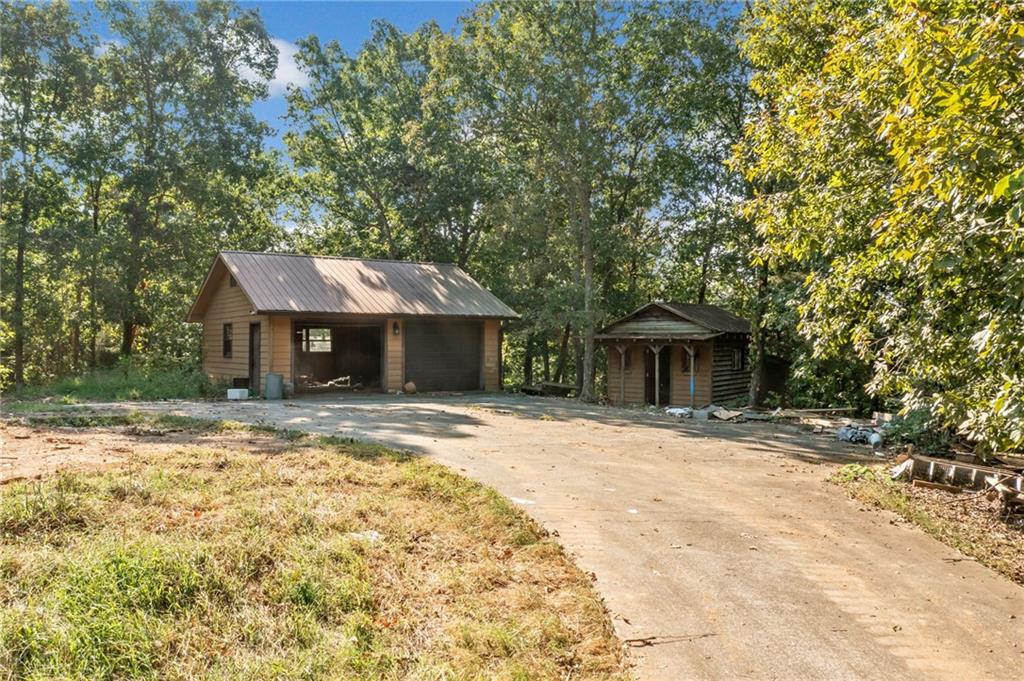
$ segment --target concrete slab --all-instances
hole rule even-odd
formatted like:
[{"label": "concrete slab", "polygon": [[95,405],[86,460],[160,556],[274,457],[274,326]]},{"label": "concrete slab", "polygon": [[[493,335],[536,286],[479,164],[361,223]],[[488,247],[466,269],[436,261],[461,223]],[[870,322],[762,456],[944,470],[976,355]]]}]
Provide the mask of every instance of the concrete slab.
[{"label": "concrete slab", "polygon": [[498,489],[557,535],[583,569],[594,573],[621,639],[634,642],[629,653],[640,679],[979,679],[1012,677],[1024,667],[1024,590],[886,513],[868,511],[823,481],[838,464],[870,457],[868,450],[771,424],[681,421],[660,415],[578,404],[573,401],[500,395],[324,397],[280,402],[132,404],[135,408],[249,422],[368,439],[423,453]]}]

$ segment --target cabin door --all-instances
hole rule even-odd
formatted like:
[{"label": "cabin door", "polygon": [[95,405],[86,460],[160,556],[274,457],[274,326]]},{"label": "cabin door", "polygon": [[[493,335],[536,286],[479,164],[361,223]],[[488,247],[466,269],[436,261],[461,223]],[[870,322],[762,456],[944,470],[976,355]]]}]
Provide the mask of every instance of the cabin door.
[{"label": "cabin door", "polygon": [[[656,355],[648,346],[644,353],[645,389],[645,403],[655,405],[668,405],[670,400],[671,346],[664,346]],[[655,388],[657,382],[657,393]]]},{"label": "cabin door", "polygon": [[248,368],[250,396],[258,396],[260,393],[260,373],[261,359],[260,355],[261,341],[261,324],[257,322],[249,325],[249,350],[248,355],[249,359]]}]

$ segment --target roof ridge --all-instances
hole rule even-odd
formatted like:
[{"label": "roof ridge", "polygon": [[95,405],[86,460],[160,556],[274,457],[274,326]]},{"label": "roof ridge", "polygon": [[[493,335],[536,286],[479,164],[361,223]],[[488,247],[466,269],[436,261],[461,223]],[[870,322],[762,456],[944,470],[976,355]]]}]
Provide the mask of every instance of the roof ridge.
[{"label": "roof ridge", "polygon": [[227,254],[229,253],[238,254],[276,256],[282,256],[302,258],[315,258],[370,262],[383,262],[426,265],[448,266],[463,269],[455,263],[449,262],[418,260],[409,260],[382,258],[367,258],[351,256],[320,255],[285,252],[273,252],[226,249],[218,251],[219,254]]}]

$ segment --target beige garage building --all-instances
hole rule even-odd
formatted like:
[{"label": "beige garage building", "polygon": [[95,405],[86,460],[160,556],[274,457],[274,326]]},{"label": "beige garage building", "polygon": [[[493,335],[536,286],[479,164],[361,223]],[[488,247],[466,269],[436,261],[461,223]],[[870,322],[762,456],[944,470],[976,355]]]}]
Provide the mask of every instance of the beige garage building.
[{"label": "beige garage building", "polygon": [[187,318],[203,325],[203,368],[210,378],[261,393],[266,373],[283,374],[286,393],[356,390],[396,391],[411,380],[422,391],[498,390],[501,386],[502,321],[518,317],[515,312],[454,264],[228,251],[217,254]]},{"label": "beige garage building", "polygon": [[747,398],[751,373],[748,354],[750,323],[717,306],[674,302],[652,302],[613,322],[600,331],[596,338],[608,348],[608,398],[612,403],[621,405],[638,404],[700,406]]}]

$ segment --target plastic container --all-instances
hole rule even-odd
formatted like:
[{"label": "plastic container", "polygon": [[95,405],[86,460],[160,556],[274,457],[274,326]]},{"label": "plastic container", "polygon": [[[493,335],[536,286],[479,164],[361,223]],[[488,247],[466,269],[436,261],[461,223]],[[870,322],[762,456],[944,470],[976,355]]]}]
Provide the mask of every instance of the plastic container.
[{"label": "plastic container", "polygon": [[248,389],[242,388],[231,388],[227,390],[227,400],[244,400],[248,399],[249,393]]},{"label": "plastic container", "polygon": [[283,398],[283,375],[279,373],[268,373],[266,376],[264,391],[265,400],[279,400]]}]

